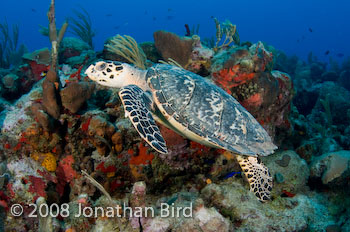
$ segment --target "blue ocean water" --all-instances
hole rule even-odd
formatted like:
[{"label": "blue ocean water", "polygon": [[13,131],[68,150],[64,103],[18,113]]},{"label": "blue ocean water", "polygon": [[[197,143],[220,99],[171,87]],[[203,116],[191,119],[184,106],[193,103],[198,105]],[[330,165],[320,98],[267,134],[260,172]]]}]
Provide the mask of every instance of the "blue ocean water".
[{"label": "blue ocean water", "polygon": [[[182,35],[186,34],[184,25],[189,23],[190,27],[200,25],[199,34],[202,38],[215,36],[215,27],[212,17],[216,17],[221,21],[228,19],[237,26],[242,41],[256,42],[260,40],[269,44],[289,55],[295,54],[305,60],[310,50],[322,61],[328,61],[329,55],[340,61],[350,54],[350,32],[349,28],[350,14],[350,2],[346,0],[328,1],[330,0],[308,1],[299,0],[235,1],[230,0],[212,1],[207,0],[201,1],[144,1],[80,0],[69,1],[65,0],[56,1],[57,14],[57,25],[61,25],[66,18],[74,15],[73,10],[82,7],[88,11],[92,19],[93,27],[96,31],[94,43],[96,49],[102,49],[103,43],[107,38],[116,34],[125,34],[133,36],[138,42],[153,41],[152,33],[157,30],[167,30]],[[20,28],[20,40],[32,51],[49,45],[47,39],[39,33],[39,25],[47,26],[46,14],[49,4],[49,0],[41,0],[29,1],[23,0],[15,1],[3,0],[0,9],[0,22],[6,19],[9,24],[17,23]],[[326,50],[331,53],[325,55]]]}]

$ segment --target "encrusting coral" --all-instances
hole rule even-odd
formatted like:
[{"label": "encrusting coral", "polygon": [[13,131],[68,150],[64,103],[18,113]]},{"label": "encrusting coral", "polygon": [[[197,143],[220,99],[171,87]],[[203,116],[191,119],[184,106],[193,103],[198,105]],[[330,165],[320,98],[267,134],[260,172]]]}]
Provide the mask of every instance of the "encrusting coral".
[{"label": "encrusting coral", "polygon": [[267,50],[261,42],[252,45],[248,48],[244,47],[232,47],[215,55],[212,61],[211,68],[211,75],[214,82],[225,90],[239,101],[258,121],[269,133],[273,138],[278,127],[285,131],[290,130],[290,123],[288,117],[290,110],[290,105],[294,92],[291,78],[288,74],[275,70],[272,71],[268,69],[272,61],[272,53]]}]

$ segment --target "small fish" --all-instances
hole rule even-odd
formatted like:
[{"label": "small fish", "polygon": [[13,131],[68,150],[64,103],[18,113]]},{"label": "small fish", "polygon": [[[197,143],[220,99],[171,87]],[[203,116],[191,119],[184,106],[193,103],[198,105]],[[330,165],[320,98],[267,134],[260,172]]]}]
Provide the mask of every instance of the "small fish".
[{"label": "small fish", "polygon": [[327,51],[323,54],[327,56],[330,52],[328,49]]},{"label": "small fish", "polygon": [[47,73],[47,71],[42,71],[44,72],[41,72],[40,76],[42,77],[46,77]]},{"label": "small fish", "polygon": [[231,172],[222,177],[221,179],[227,179],[232,177],[237,174],[241,174],[241,172],[237,172],[233,171],[234,172]]},{"label": "small fish", "polygon": [[31,10],[32,12],[36,12],[36,9],[32,8]]},{"label": "small fish", "polygon": [[105,15],[107,17],[111,17],[112,15],[113,14],[109,13]]},{"label": "small fish", "polygon": [[287,197],[291,198],[295,196],[296,194],[293,193],[285,190],[282,190],[282,197]]},{"label": "small fish", "polygon": [[168,205],[173,205],[171,204],[175,203],[178,198],[178,195],[175,195],[175,196],[171,198],[166,202]]},{"label": "small fish", "polygon": [[299,41],[301,40],[297,39],[297,43],[301,42]]},{"label": "small fish", "polygon": [[173,10],[170,8],[168,8],[168,12],[171,12]]},{"label": "small fish", "polygon": [[128,25],[128,22],[123,23],[125,24],[119,25],[114,26],[114,29],[120,29],[120,28]]},{"label": "small fish", "polygon": [[310,26],[308,30],[310,31],[308,32],[311,32],[312,34],[313,30]]},{"label": "small fish", "polygon": [[171,20],[174,19],[174,16],[169,16],[171,15],[167,16],[167,20]]},{"label": "small fish", "polygon": [[158,19],[154,16],[152,17],[153,21],[156,21]]},{"label": "small fish", "polygon": [[340,58],[344,56],[344,54],[342,53],[338,53],[336,56]]}]

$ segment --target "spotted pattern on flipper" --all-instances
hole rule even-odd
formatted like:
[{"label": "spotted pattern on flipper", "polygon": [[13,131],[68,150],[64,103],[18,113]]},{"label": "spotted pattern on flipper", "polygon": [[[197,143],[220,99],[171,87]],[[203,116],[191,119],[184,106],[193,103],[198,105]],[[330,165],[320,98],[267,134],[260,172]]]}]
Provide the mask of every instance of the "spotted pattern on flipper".
[{"label": "spotted pattern on flipper", "polygon": [[119,91],[119,95],[121,99],[124,106],[125,114],[130,120],[142,138],[151,146],[156,150],[161,153],[167,153],[167,149],[166,144],[155,121],[152,116],[150,111],[147,106],[144,99],[148,97],[142,89],[135,85],[130,85],[123,88]]},{"label": "spotted pattern on flipper", "polygon": [[264,201],[270,200],[270,195],[273,185],[272,178],[267,167],[264,165],[258,157],[236,155],[236,158],[240,165],[250,185],[250,189],[261,202],[266,202]]}]

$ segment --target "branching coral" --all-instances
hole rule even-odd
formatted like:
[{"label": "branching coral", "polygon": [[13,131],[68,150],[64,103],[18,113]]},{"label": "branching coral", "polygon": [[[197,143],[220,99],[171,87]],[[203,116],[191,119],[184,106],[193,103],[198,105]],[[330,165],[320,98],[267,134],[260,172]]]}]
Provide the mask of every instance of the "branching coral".
[{"label": "branching coral", "polygon": [[71,22],[72,32],[74,34],[80,38],[82,40],[87,43],[93,48],[93,42],[92,40],[95,35],[95,32],[93,28],[92,30],[92,22],[89,13],[84,9],[82,7],[80,11],[74,10],[74,14],[76,15],[76,18],[70,17],[69,20]]},{"label": "branching coral", "polygon": [[[216,26],[216,41],[214,49],[215,52],[219,51],[220,49],[228,47],[231,43],[239,44],[240,42],[239,36],[237,31],[236,29],[236,25],[234,25],[228,20],[222,23],[219,22],[218,19],[214,18],[214,19]],[[223,41],[222,40],[225,35],[225,37]]]},{"label": "branching coral", "polygon": [[118,35],[114,36],[105,46],[106,46],[107,50],[120,56],[126,59],[130,62],[134,64],[136,66],[142,69],[145,69],[146,57],[142,49],[132,37],[127,35],[122,36],[118,34]]},{"label": "branching coral", "polygon": [[11,35],[9,26],[6,20],[4,23],[0,23],[0,67],[4,68],[8,68],[11,64],[18,63],[21,57],[26,51],[25,45],[21,45],[17,52],[19,33],[19,28],[17,24],[12,25],[12,35]]}]

